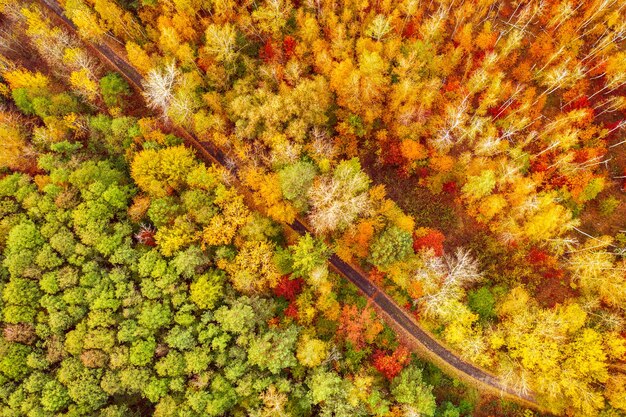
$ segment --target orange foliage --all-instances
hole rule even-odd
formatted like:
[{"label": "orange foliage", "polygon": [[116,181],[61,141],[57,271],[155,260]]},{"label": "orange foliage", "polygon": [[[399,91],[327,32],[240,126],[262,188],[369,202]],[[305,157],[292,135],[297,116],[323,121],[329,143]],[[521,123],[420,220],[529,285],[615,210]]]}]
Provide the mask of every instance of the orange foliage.
[{"label": "orange foliage", "polygon": [[367,344],[371,344],[379,333],[384,329],[371,308],[367,307],[361,310],[355,305],[344,305],[339,319],[340,323],[338,334],[343,337],[352,344],[357,349],[362,349]]},{"label": "orange foliage", "polygon": [[380,372],[389,380],[391,380],[397,376],[409,362],[410,358],[410,352],[408,348],[401,344],[393,353],[390,353],[382,350],[378,350],[374,353],[372,358],[374,367]]},{"label": "orange foliage", "polygon": [[428,156],[425,146],[414,140],[407,139],[402,141],[400,147],[402,155],[409,161],[412,161],[425,158]]},{"label": "orange foliage", "polygon": [[445,236],[439,231],[435,229],[421,228],[415,232],[414,238],[413,249],[417,252],[423,249],[428,248],[433,250],[436,256],[442,256],[444,252],[443,243],[445,240]]}]

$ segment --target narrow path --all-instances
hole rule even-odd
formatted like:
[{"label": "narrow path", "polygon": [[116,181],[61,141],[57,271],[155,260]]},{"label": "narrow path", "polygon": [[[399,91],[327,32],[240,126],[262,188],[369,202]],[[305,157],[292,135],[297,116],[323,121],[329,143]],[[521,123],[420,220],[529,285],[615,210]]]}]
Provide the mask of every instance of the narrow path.
[{"label": "narrow path", "polygon": [[[476,387],[485,389],[527,406],[540,409],[542,408],[536,401],[533,394],[520,394],[505,385],[495,376],[464,360],[437,341],[432,335],[417,324],[414,319],[362,273],[336,255],[331,255],[329,262],[333,268],[355,285],[385,313],[386,319],[392,321],[394,325],[402,329],[410,336],[426,358],[432,360],[456,377],[474,384]],[[117,55],[111,48],[104,44],[97,44],[91,43],[91,47],[119,72],[139,91],[143,90],[142,82],[143,78],[125,59]],[[232,162],[228,160],[224,152],[209,142],[201,142],[192,134],[182,129],[178,129],[193,147],[198,150],[205,161],[219,164],[228,170],[236,179],[238,169]],[[69,29],[76,33],[76,26],[64,16],[63,10],[56,0],[37,0],[64,22]],[[314,234],[301,220],[296,220],[288,226],[299,234]]]}]

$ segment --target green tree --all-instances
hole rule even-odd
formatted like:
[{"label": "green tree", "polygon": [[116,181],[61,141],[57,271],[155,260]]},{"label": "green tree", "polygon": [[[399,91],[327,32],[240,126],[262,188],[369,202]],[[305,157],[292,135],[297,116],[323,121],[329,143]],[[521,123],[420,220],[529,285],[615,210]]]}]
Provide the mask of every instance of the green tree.
[{"label": "green tree", "polygon": [[66,387],[56,380],[51,380],[45,384],[41,392],[41,404],[45,410],[54,413],[62,410],[70,403],[71,399],[67,391]]},{"label": "green tree", "polygon": [[11,275],[15,277],[24,276],[29,276],[37,272],[33,268],[37,251],[44,241],[36,225],[31,221],[24,221],[13,227],[9,233],[6,243],[5,258],[2,263],[8,270]]},{"label": "green tree", "polygon": [[[317,281],[313,275],[317,275],[321,272],[324,275],[320,278],[325,278],[327,271],[326,262],[330,254],[330,251],[323,241],[316,239],[307,233],[304,237],[301,237],[296,245],[290,247],[293,273],[295,277],[305,277],[313,282]],[[318,272],[317,274],[313,273]]]},{"label": "green tree", "polygon": [[130,348],[130,355],[129,359],[131,364],[139,366],[145,366],[151,362],[156,348],[156,340],[152,337],[150,337],[145,340],[138,340],[133,343]]},{"label": "green tree", "polygon": [[29,374],[31,370],[27,365],[27,360],[28,356],[31,352],[31,347],[17,343],[8,343],[3,340],[0,343],[0,371],[6,378],[14,380],[21,380]]},{"label": "green tree", "polygon": [[282,369],[291,367],[297,365],[297,361],[294,354],[295,347],[298,335],[298,330],[296,326],[291,326],[286,329],[281,331],[271,330],[260,336],[255,337],[250,343],[248,350],[248,360],[250,364],[255,365],[262,369],[267,369],[274,374],[279,373]]},{"label": "green tree", "polygon": [[406,409],[420,415],[433,416],[435,412],[436,406],[435,398],[432,392],[432,387],[424,383],[421,370],[415,366],[412,365],[402,370],[399,375],[394,378],[391,384],[391,391],[395,399],[400,403],[405,405]]},{"label": "green tree", "polygon": [[496,186],[496,178],[494,170],[483,170],[479,175],[469,176],[467,182],[462,189],[464,195],[470,199],[477,200],[490,194]]},{"label": "green tree", "polygon": [[386,228],[373,242],[371,248],[370,260],[375,265],[384,266],[403,259],[413,252],[413,241],[410,233],[393,225]]},{"label": "green tree", "polygon": [[292,201],[298,210],[302,212],[306,211],[308,207],[307,194],[317,174],[317,169],[313,163],[300,161],[285,167],[279,171],[279,178],[282,194],[288,200]]},{"label": "green tree", "polygon": [[492,319],[496,317],[495,306],[496,302],[493,294],[488,287],[484,286],[468,292],[468,303],[470,308],[484,319]]},{"label": "green tree", "polygon": [[128,96],[130,96],[130,89],[126,81],[117,73],[111,72],[100,79],[100,87],[103,99],[105,103],[108,107],[121,107]]}]

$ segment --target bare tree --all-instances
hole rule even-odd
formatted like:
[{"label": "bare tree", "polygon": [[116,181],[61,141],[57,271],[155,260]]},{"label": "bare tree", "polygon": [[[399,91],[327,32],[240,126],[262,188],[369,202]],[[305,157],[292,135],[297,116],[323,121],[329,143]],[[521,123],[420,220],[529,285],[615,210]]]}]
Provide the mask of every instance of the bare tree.
[{"label": "bare tree", "polygon": [[165,115],[166,115],[174,96],[174,89],[177,83],[179,72],[174,61],[172,61],[164,67],[152,69],[148,74],[144,83],[144,90],[143,94],[149,107],[153,109],[161,111]]},{"label": "bare tree", "polygon": [[430,316],[438,316],[449,313],[450,305],[458,302],[465,294],[464,287],[477,282],[482,279],[478,263],[471,254],[469,250],[459,247],[453,254],[442,257],[428,256],[423,269],[416,271],[414,278],[422,284],[426,295],[417,301],[422,305],[423,312]]},{"label": "bare tree", "polygon": [[308,194],[313,210],[309,218],[316,232],[321,233],[344,228],[348,225],[360,214],[369,209],[369,201],[367,191],[370,180],[361,170],[357,159],[353,159],[339,164],[332,176],[327,176],[320,179],[311,187]]}]

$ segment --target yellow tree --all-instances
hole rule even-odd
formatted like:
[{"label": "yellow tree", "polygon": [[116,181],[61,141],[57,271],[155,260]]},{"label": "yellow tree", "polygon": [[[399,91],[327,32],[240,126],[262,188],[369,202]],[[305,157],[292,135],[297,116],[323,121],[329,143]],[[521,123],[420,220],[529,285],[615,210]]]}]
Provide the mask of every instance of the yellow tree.
[{"label": "yellow tree", "polygon": [[259,168],[248,168],[242,174],[242,178],[245,184],[253,190],[253,196],[255,203],[264,209],[268,216],[277,221],[291,223],[295,218],[297,212],[293,204],[283,198],[278,174],[274,173],[267,173]]},{"label": "yellow tree", "polygon": [[153,64],[151,59],[147,52],[139,45],[129,40],[126,44],[126,51],[128,58],[129,62],[141,73],[145,75],[153,68]]},{"label": "yellow tree", "polygon": [[281,276],[276,267],[273,259],[274,255],[274,245],[266,241],[252,241],[248,240],[240,247],[237,255],[233,261],[226,264],[224,268],[229,274],[231,282],[235,289],[247,294],[264,293],[277,284]]},{"label": "yellow tree", "polygon": [[95,10],[105,24],[108,30],[111,30],[115,36],[123,40],[139,40],[142,36],[141,26],[136,22],[131,13],[123,9],[114,0],[88,0],[92,3]]},{"label": "yellow tree", "polygon": [[19,119],[7,112],[2,112],[0,115],[0,167],[4,168],[8,168],[15,171],[20,170],[27,170],[35,167],[33,158],[35,154],[27,142],[24,132],[20,129]]},{"label": "yellow tree", "polygon": [[220,213],[212,217],[209,224],[202,230],[202,238],[204,243],[211,246],[220,245],[226,245],[231,243],[238,230],[251,220],[251,213],[244,203],[243,198],[234,188],[229,188],[221,184],[215,190],[216,196],[214,202],[220,209]]},{"label": "yellow tree", "polygon": [[305,334],[300,339],[298,343],[296,357],[302,365],[313,368],[318,366],[326,359],[327,353],[327,343],[319,339],[313,338]]},{"label": "yellow tree", "polygon": [[140,188],[155,197],[162,197],[171,193],[175,190],[181,189],[185,184],[187,176],[199,163],[195,160],[193,151],[182,145],[159,150],[149,149],[144,150],[136,154],[131,165],[131,175]]},{"label": "yellow tree", "polygon": [[106,29],[101,23],[95,11],[81,0],[67,0],[65,3],[65,13],[69,19],[71,19],[78,28],[78,30],[81,36],[88,40],[98,40],[106,34]]}]

